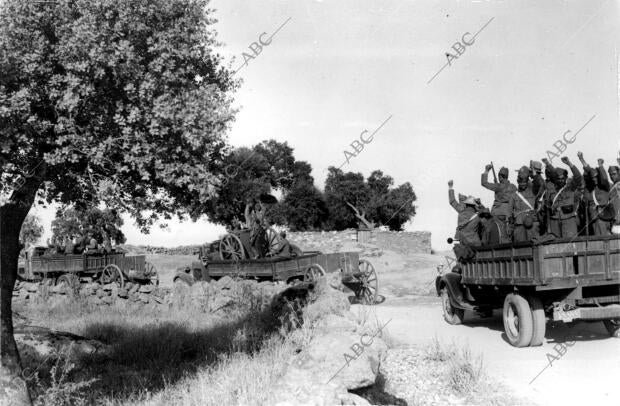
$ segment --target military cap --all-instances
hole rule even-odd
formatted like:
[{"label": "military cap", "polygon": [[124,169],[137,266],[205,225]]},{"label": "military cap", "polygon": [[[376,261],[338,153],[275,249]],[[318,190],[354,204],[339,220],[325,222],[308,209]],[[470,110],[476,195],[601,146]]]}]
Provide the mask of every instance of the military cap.
[{"label": "military cap", "polygon": [[468,196],[464,201],[463,203],[466,205],[476,205],[476,202],[473,196]]},{"label": "military cap", "polygon": [[568,175],[568,171],[566,169],[562,168],[555,168],[556,175],[558,176],[563,175],[565,177],[569,176]]},{"label": "military cap", "polygon": [[534,171],[538,172],[542,172],[542,163],[538,161],[531,161],[531,166]]},{"label": "military cap", "polygon": [[529,168],[526,166],[522,166],[518,171],[518,172],[517,176],[518,180],[527,180],[529,176],[530,172],[530,168]]}]

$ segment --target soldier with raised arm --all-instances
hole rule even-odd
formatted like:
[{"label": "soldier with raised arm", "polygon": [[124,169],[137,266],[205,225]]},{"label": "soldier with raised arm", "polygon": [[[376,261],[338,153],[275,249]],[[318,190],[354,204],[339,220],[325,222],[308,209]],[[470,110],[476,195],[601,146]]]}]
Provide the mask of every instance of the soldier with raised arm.
[{"label": "soldier with raised arm", "polygon": [[583,201],[584,201],[586,217],[586,230],[588,230],[588,234],[595,235],[611,235],[611,227],[613,219],[613,211],[609,210],[609,196],[610,184],[604,166],[604,161],[598,158],[598,164],[597,168],[592,168],[585,160],[582,152],[578,152],[578,156],[583,166],[585,188]]},{"label": "soldier with raised arm", "polygon": [[[612,226],[612,234],[620,235],[620,167],[618,166],[610,166],[608,171],[612,184],[609,195],[609,200],[613,208],[614,214],[614,218]],[[618,164],[620,165],[620,158],[618,158]]]},{"label": "soldier with raised arm", "polygon": [[458,218],[457,227],[455,235],[455,239],[459,240],[462,244],[470,246],[477,246],[481,245],[480,234],[479,236],[480,226],[480,218],[478,214],[477,207],[478,206],[474,198],[470,196],[466,198],[463,202],[457,202],[453,186],[453,182],[451,179],[448,183],[449,189],[449,203],[458,212]]},{"label": "soldier with raised arm", "polygon": [[510,197],[508,206],[510,211],[511,221],[513,225],[513,243],[530,241],[540,235],[536,206],[537,195],[534,191],[534,185],[529,180],[531,173],[530,168],[523,166],[519,171],[517,178],[518,189]]},{"label": "soldier with raised arm", "polygon": [[510,183],[508,179],[509,174],[509,170],[504,167],[501,168],[498,175],[499,180],[492,183],[488,181],[489,172],[493,167],[493,165],[487,164],[481,176],[481,185],[486,188],[494,192],[494,201],[491,210],[491,214],[496,221],[496,223],[500,226],[501,238],[501,243],[510,242],[510,233],[508,221],[510,216],[508,205],[509,198],[516,190],[516,186]]},{"label": "soldier with raised arm", "polygon": [[554,183],[555,191],[548,195],[546,203],[549,210],[549,232],[559,238],[570,238],[578,235],[579,229],[577,212],[583,195],[584,187],[584,182],[583,177],[575,165],[573,165],[567,157],[562,157],[562,162],[569,166],[573,176],[572,178],[568,178],[568,171],[562,168],[556,168]]}]

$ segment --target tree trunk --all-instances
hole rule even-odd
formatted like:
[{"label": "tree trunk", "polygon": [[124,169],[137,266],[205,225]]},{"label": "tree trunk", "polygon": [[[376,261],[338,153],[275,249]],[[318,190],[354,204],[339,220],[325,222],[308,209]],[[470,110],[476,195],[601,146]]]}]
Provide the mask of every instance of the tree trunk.
[{"label": "tree trunk", "polygon": [[22,367],[16,343],[13,334],[12,309],[12,294],[17,275],[18,261],[20,248],[19,243],[19,235],[22,224],[32,204],[32,200],[29,205],[10,202],[0,207],[0,405],[31,405],[32,403],[26,383],[22,376]]}]

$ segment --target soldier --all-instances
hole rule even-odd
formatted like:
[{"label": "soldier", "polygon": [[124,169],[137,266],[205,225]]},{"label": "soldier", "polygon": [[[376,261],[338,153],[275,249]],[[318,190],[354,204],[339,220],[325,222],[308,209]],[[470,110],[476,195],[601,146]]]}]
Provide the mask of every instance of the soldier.
[{"label": "soldier", "polygon": [[[609,206],[609,197],[610,183],[603,165],[604,161],[598,158],[598,167],[595,169],[589,166],[584,158],[583,153],[578,152],[578,156],[584,168],[584,176],[585,188],[584,197],[586,220],[586,228],[589,234],[600,236],[611,235],[611,222],[613,219],[613,213],[610,217],[609,211],[605,208]],[[593,226],[590,234],[590,223]]]},{"label": "soldier", "polygon": [[[539,236],[539,224],[536,207],[537,196],[535,192],[533,183],[529,181],[533,171],[524,165],[519,171],[517,178],[517,191],[511,195],[508,204],[511,216],[510,221],[514,225],[513,234],[513,243],[530,241]],[[538,174],[539,178],[535,178],[540,188],[542,188],[542,175]]]},{"label": "soldier", "polygon": [[290,243],[286,237],[286,232],[282,231],[280,234],[280,240],[276,249],[274,256],[281,257],[293,257],[298,256],[303,254],[300,248],[294,244]]},{"label": "soldier", "polygon": [[[616,166],[610,166],[608,171],[613,184],[610,190],[609,197],[609,201],[613,207],[614,213],[614,218],[612,226],[612,234],[620,235],[620,167]],[[618,160],[620,165],[620,157]]]},{"label": "soldier", "polygon": [[455,235],[455,239],[459,240],[462,244],[470,246],[477,246],[481,245],[481,242],[479,234],[480,228],[480,218],[478,214],[476,201],[472,196],[468,197],[461,203],[457,202],[455,198],[455,193],[453,187],[453,182],[451,179],[448,183],[449,189],[449,203],[458,213],[458,223]]},{"label": "soldier", "polygon": [[66,255],[70,255],[74,253],[74,249],[75,247],[73,241],[73,235],[69,235],[66,239],[65,237],[65,249],[64,251]]},{"label": "soldier", "polygon": [[549,215],[548,224],[549,232],[559,238],[570,238],[578,235],[578,220],[577,213],[579,205],[583,195],[584,185],[583,177],[576,167],[570,161],[567,157],[562,157],[562,162],[569,166],[573,175],[573,178],[568,178],[568,171],[561,168],[556,168],[555,173],[554,192],[549,194],[546,200],[546,204],[549,209]]},{"label": "soldier", "polygon": [[516,190],[516,186],[510,183],[508,179],[509,172],[507,168],[502,167],[499,172],[499,182],[489,183],[488,178],[489,171],[493,168],[493,164],[487,164],[481,176],[481,185],[486,188],[495,192],[494,201],[491,211],[491,215],[497,220],[501,230],[501,242],[508,242],[510,241],[508,225],[508,220],[510,215],[508,207],[508,202],[509,198]]},{"label": "soldier", "polygon": [[251,231],[250,232],[250,244],[252,251],[251,255],[253,259],[260,258],[266,254],[267,247],[267,243],[265,235],[266,220],[265,215],[266,210],[260,201],[253,199],[248,199],[245,210],[245,214],[246,222]]}]

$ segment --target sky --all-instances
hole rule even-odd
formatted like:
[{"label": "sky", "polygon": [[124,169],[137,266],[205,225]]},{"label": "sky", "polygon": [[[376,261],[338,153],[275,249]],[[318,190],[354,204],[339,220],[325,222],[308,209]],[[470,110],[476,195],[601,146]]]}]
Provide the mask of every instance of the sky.
[{"label": "sky", "polygon": [[[329,165],[339,167],[345,160],[345,151],[356,154],[341,169],[369,175],[376,168],[393,177],[396,185],[410,181],[417,195],[417,214],[405,229],[431,231],[435,249],[447,249],[446,238],[454,234],[457,215],[448,203],[447,181],[453,179],[457,193],[479,196],[487,206],[492,205],[493,193],[480,188],[480,174],[488,162],[510,168],[513,183],[519,167],[548,156],[561,165],[555,154],[565,154],[578,164],[576,153],[581,150],[591,164],[602,157],[608,165],[615,161],[620,149],[620,99],[618,49],[620,7],[616,0],[546,1],[294,0],[212,0],[223,57],[244,83],[234,96],[239,112],[227,138],[233,146],[251,146],[269,138],[290,143],[296,158],[311,163],[316,184],[322,190]],[[155,227],[148,236],[140,233],[128,217],[124,229],[129,243],[169,246],[204,243],[216,238],[225,230],[204,220],[194,223],[170,222],[167,231]],[[385,122],[358,154],[351,146],[366,129],[365,139]],[[48,227],[53,210],[37,208],[37,213]],[[249,47],[272,36],[271,42],[255,54]],[[243,52],[253,56],[244,64]]]}]

